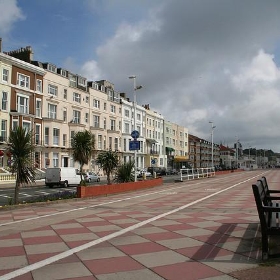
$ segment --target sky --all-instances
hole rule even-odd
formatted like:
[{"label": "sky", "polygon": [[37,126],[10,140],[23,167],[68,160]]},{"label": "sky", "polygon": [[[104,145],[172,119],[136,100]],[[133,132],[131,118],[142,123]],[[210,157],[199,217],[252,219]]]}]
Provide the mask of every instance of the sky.
[{"label": "sky", "polygon": [[116,91],[125,93],[133,101],[133,81],[127,77],[135,74],[137,85],[143,85],[142,89],[136,92],[138,105],[149,104],[151,109],[163,115],[165,119],[187,128],[190,133],[211,142],[212,122],[214,143],[231,147],[238,140],[244,148],[270,149],[280,153],[280,15],[280,0],[161,0],[51,0],[47,1],[13,0],[0,0],[0,34],[3,51],[8,51],[31,45],[34,53],[34,60],[51,63],[92,80],[107,80],[113,83]]}]

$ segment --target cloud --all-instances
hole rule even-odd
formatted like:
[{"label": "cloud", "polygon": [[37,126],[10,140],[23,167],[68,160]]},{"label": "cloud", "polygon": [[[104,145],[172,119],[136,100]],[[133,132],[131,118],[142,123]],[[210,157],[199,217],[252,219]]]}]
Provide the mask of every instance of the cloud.
[{"label": "cloud", "polygon": [[149,15],[143,20],[133,24],[125,22],[118,26],[113,36],[97,49],[99,73],[106,73],[106,79],[110,80],[117,86],[116,90],[124,91],[132,95],[132,85],[128,78],[132,74],[137,76],[137,83],[143,85],[143,89],[137,93],[137,103],[148,104],[157,111],[163,114],[165,118],[188,128],[191,133],[209,140],[211,134],[210,119],[216,124],[214,140],[218,143],[232,144],[237,137],[242,141],[265,148],[272,148],[280,150],[279,142],[280,132],[278,128],[280,117],[278,106],[279,102],[279,69],[274,60],[274,52],[280,34],[279,30],[280,20],[278,13],[280,6],[280,1],[221,1],[217,0],[207,1],[176,1],[176,5],[168,1],[162,1],[162,5],[149,11]]},{"label": "cloud", "polygon": [[21,10],[17,5],[17,1],[15,0],[0,0],[0,10],[2,11],[0,19],[0,33],[5,34],[9,33],[13,26],[13,24],[20,20],[24,20],[25,18]]}]

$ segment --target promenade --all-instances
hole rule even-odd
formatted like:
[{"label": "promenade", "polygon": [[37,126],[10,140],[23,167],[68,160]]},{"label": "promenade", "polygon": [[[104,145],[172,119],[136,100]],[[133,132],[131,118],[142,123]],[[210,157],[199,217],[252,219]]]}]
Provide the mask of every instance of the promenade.
[{"label": "promenade", "polygon": [[[263,271],[258,268],[261,258],[259,223],[251,185],[262,176],[266,176],[271,187],[280,189],[280,170],[258,170],[254,171],[231,173],[208,178],[177,183],[166,183],[162,186],[144,190],[103,197],[87,199],[76,199],[14,208],[0,211],[0,279],[34,280],[65,279],[87,280],[92,279],[108,280],[145,279],[157,280],[162,279],[209,279],[213,280],[242,279],[264,279]],[[272,267],[269,272],[273,273],[279,267]],[[248,278],[242,276],[245,270]]]}]

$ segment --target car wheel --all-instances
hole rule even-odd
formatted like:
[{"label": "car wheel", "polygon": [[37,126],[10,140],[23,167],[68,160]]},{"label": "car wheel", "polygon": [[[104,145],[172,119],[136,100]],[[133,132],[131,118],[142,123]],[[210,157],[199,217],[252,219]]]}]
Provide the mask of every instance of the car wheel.
[{"label": "car wheel", "polygon": [[91,181],[90,177],[88,180],[89,184]]},{"label": "car wheel", "polygon": [[64,181],[63,187],[64,186],[66,189],[69,185],[68,184],[68,181]]},{"label": "car wheel", "polygon": [[100,182],[100,178],[99,179],[98,177],[97,182]]}]

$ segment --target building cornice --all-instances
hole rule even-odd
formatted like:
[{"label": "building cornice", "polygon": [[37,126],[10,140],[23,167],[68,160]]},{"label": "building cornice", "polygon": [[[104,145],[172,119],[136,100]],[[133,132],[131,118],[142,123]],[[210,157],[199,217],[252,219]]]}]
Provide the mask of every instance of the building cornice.
[{"label": "building cornice", "polygon": [[0,53],[0,60],[1,60],[8,64],[13,64],[11,65],[16,66],[18,67],[29,71],[34,72],[37,74],[44,76],[46,73],[47,72],[43,69],[39,67],[26,62],[16,58],[10,56],[3,53]]}]

